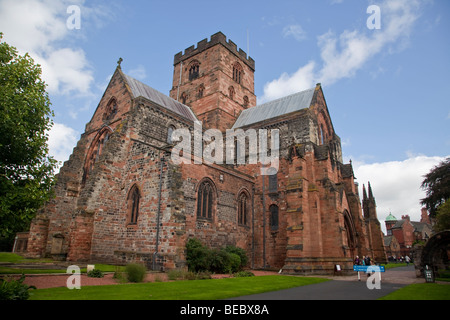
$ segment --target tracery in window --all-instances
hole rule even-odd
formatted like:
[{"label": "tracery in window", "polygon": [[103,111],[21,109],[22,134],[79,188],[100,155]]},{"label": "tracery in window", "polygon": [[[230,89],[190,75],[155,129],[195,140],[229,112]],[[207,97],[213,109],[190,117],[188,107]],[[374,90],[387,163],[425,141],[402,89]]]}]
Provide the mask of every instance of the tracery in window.
[{"label": "tracery in window", "polygon": [[189,71],[189,79],[190,81],[198,78],[199,76],[199,67],[200,65],[198,61],[193,61],[190,66]]},{"label": "tracery in window", "polygon": [[208,181],[203,181],[198,189],[197,200],[197,218],[212,219],[214,197],[212,184]]},{"label": "tracery in window", "polygon": [[241,79],[243,72],[243,70],[240,64],[236,62],[233,66],[233,80],[240,84],[241,83]]}]

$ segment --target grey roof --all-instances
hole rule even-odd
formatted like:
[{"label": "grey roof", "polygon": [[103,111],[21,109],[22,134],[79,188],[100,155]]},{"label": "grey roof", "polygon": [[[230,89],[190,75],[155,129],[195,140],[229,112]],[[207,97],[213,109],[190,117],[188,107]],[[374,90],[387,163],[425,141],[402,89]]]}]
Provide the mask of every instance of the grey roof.
[{"label": "grey roof", "polygon": [[233,129],[242,127],[259,122],[270,119],[293,112],[310,107],[312,99],[314,94],[315,88],[313,88],[303,91],[266,103],[244,110],[234,124]]},{"label": "grey roof", "polygon": [[198,120],[195,115],[189,107],[177,101],[162,93],[139,81],[125,74],[123,74],[133,94],[134,98],[141,97],[141,96],[187,119],[191,121],[196,121]]}]

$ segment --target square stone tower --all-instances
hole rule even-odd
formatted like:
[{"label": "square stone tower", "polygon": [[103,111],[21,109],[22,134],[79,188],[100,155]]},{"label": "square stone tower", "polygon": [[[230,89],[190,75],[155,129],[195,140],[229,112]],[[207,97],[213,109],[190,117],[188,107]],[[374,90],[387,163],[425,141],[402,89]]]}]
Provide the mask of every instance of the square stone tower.
[{"label": "square stone tower", "polygon": [[170,97],[189,106],[206,129],[214,128],[223,131],[232,127],[241,111],[256,105],[256,97],[254,93],[254,79],[255,63],[253,59],[249,57],[230,40],[227,41],[226,37],[223,33],[219,32],[211,36],[209,43],[206,39],[199,41],[196,48],[192,46],[186,49],[183,55],[182,51],[174,56],[173,86],[170,92]]}]

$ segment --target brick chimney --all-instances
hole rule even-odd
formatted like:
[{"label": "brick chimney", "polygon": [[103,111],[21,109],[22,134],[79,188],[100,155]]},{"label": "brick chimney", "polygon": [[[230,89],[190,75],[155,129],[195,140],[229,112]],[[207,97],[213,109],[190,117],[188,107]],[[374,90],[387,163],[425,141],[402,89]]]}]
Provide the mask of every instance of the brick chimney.
[{"label": "brick chimney", "polygon": [[410,219],[409,215],[402,215],[402,220],[405,220],[410,221]]},{"label": "brick chimney", "polygon": [[422,208],[421,211],[421,218],[420,222],[423,223],[425,223],[430,224],[430,220],[428,214],[428,212],[426,208]]}]

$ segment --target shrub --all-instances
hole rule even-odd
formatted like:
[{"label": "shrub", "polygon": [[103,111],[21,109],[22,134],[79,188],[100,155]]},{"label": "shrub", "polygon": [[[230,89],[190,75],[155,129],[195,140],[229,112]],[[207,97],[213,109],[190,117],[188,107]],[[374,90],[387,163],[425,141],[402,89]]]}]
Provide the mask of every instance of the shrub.
[{"label": "shrub", "polygon": [[135,263],[133,264],[128,264],[125,269],[125,271],[127,275],[128,281],[133,282],[141,282],[143,281],[146,274],[146,269],[144,265]]},{"label": "shrub", "polygon": [[243,269],[247,264],[248,262],[248,258],[245,250],[241,248],[233,246],[228,245],[225,249],[227,252],[237,254],[240,258],[240,265],[239,269]]},{"label": "shrub", "polygon": [[171,280],[176,280],[180,279],[185,280],[194,280],[211,279],[211,274],[207,271],[203,271],[196,273],[192,271],[186,271],[177,269],[173,269],[168,271],[168,279]]},{"label": "shrub", "polygon": [[226,251],[217,249],[213,249],[212,251],[211,249],[210,260],[210,264],[209,269],[211,272],[218,273],[229,273],[231,268],[231,260],[230,255]]},{"label": "shrub", "polygon": [[183,273],[183,271],[178,269],[171,269],[173,270],[169,270],[167,274],[169,280],[176,280],[181,278]]},{"label": "shrub", "polygon": [[26,277],[22,274],[21,278],[17,280],[6,281],[5,279],[0,279],[0,300],[26,300],[30,297],[29,289],[36,289],[36,287],[27,285],[23,283]]},{"label": "shrub", "polygon": [[201,242],[197,238],[189,239],[186,245],[187,252],[186,256],[188,268],[191,271],[195,272],[204,271],[208,271],[210,267],[211,263],[211,251],[207,247],[203,246]]},{"label": "shrub", "polygon": [[243,269],[243,267],[247,265],[248,259],[245,250],[231,245],[221,249],[210,249],[202,244],[199,239],[193,238],[194,239],[189,239],[186,245],[186,258],[189,271],[198,272],[207,271],[217,273],[233,273]]},{"label": "shrub", "polygon": [[234,273],[240,270],[241,266],[241,260],[240,256],[234,253],[228,253],[229,256],[228,273]]},{"label": "shrub", "polygon": [[255,276],[252,272],[248,271],[240,271],[236,273],[235,272],[234,277],[250,277]]},{"label": "shrub", "polygon": [[105,277],[104,276],[104,275],[102,271],[98,269],[94,269],[90,271],[87,274],[88,277],[99,278]]}]

